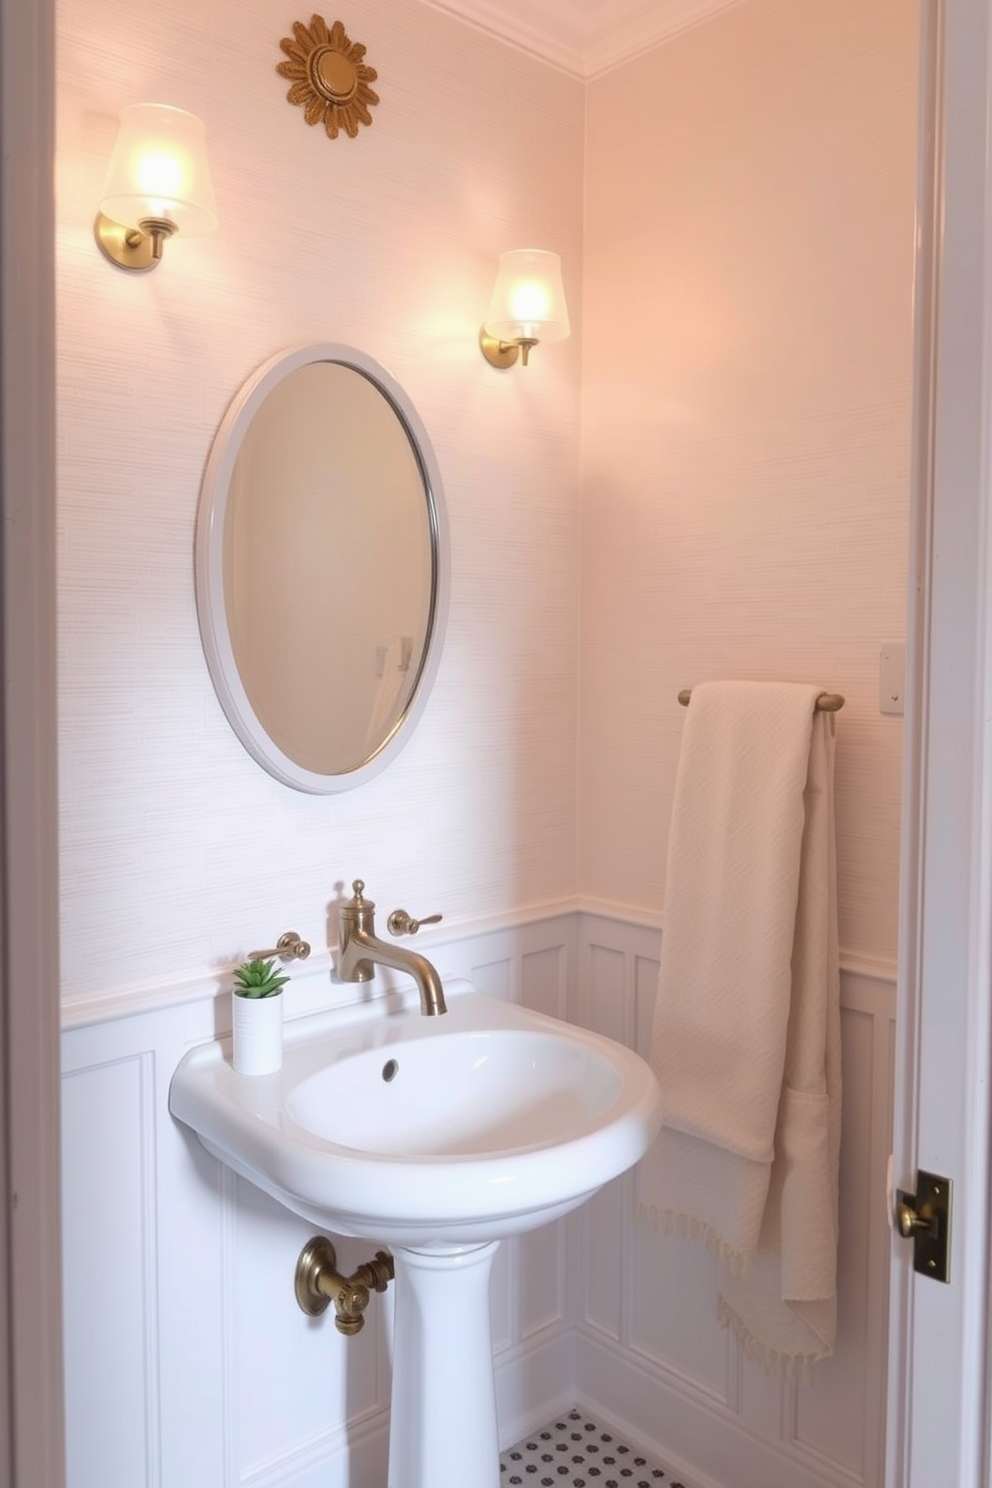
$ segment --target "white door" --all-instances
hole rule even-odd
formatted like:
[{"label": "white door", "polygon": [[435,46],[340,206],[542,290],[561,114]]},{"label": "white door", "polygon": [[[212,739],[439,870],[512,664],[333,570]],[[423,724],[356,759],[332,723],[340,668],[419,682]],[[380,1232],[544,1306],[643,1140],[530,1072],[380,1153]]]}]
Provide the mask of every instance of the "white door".
[{"label": "white door", "polygon": [[992,647],[986,601],[989,585],[989,460],[992,231],[988,219],[992,174],[988,146],[990,0],[921,0],[923,29],[920,268],[917,278],[917,427],[914,566],[915,592],[906,732],[904,864],[893,1171],[896,1186],[914,1192],[917,1167],[953,1179],[950,1281],[946,1284],[913,1274],[911,1242],[893,1236],[887,1464],[887,1488],[975,1488],[988,1483],[989,1221],[990,926],[992,922]]}]

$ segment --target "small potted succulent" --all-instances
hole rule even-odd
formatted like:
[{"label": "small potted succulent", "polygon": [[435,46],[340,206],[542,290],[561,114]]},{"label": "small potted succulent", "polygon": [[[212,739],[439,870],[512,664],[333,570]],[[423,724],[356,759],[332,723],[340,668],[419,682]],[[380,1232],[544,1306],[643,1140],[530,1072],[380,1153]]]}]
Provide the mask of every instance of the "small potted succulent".
[{"label": "small potted succulent", "polygon": [[232,1004],[233,1058],[235,1071],[246,1074],[267,1074],[279,1070],[282,1062],[282,1039],[283,1021],[282,988],[289,980],[288,976],[276,972],[274,959],[253,958],[242,963],[234,970]]}]

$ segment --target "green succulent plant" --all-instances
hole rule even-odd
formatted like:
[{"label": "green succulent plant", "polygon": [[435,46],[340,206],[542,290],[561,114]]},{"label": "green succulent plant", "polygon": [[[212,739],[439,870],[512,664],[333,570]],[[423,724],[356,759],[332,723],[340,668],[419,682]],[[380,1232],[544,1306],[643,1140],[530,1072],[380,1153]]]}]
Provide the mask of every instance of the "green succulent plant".
[{"label": "green succulent plant", "polygon": [[240,964],[234,971],[234,990],[236,995],[249,998],[266,998],[276,995],[290,979],[287,975],[276,973],[274,959],[265,960],[253,959]]}]

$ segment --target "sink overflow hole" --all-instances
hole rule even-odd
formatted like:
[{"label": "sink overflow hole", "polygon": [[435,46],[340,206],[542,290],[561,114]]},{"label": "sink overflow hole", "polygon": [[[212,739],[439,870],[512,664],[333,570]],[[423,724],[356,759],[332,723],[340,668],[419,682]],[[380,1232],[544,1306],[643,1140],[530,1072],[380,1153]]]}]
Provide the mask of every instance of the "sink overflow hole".
[{"label": "sink overflow hole", "polygon": [[382,1069],[382,1079],[387,1082],[392,1081],[398,1073],[399,1065],[395,1059],[389,1059],[384,1065]]}]

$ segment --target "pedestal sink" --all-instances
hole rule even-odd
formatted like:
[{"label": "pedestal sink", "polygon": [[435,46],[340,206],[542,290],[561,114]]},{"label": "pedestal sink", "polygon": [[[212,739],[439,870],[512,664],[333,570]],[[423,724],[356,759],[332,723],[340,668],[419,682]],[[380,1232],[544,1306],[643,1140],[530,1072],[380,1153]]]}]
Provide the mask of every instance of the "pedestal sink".
[{"label": "pedestal sink", "polygon": [[499,1488],[499,1469],[488,1299],[489,1272],[498,1241],[565,1215],[642,1156],[660,1125],[659,1091],[654,1076],[638,1055],[599,1035],[478,993],[468,983],[453,981],[445,987],[449,1011],[443,1018],[424,1018],[417,1007],[390,997],[288,1023],[283,1068],[272,1076],[242,1076],[233,1071],[226,1042],[216,1041],[187,1053],[171,1080],[170,1109],[213,1155],[296,1213],[333,1232],[387,1243],[395,1256],[396,1296],[388,1488]]}]

